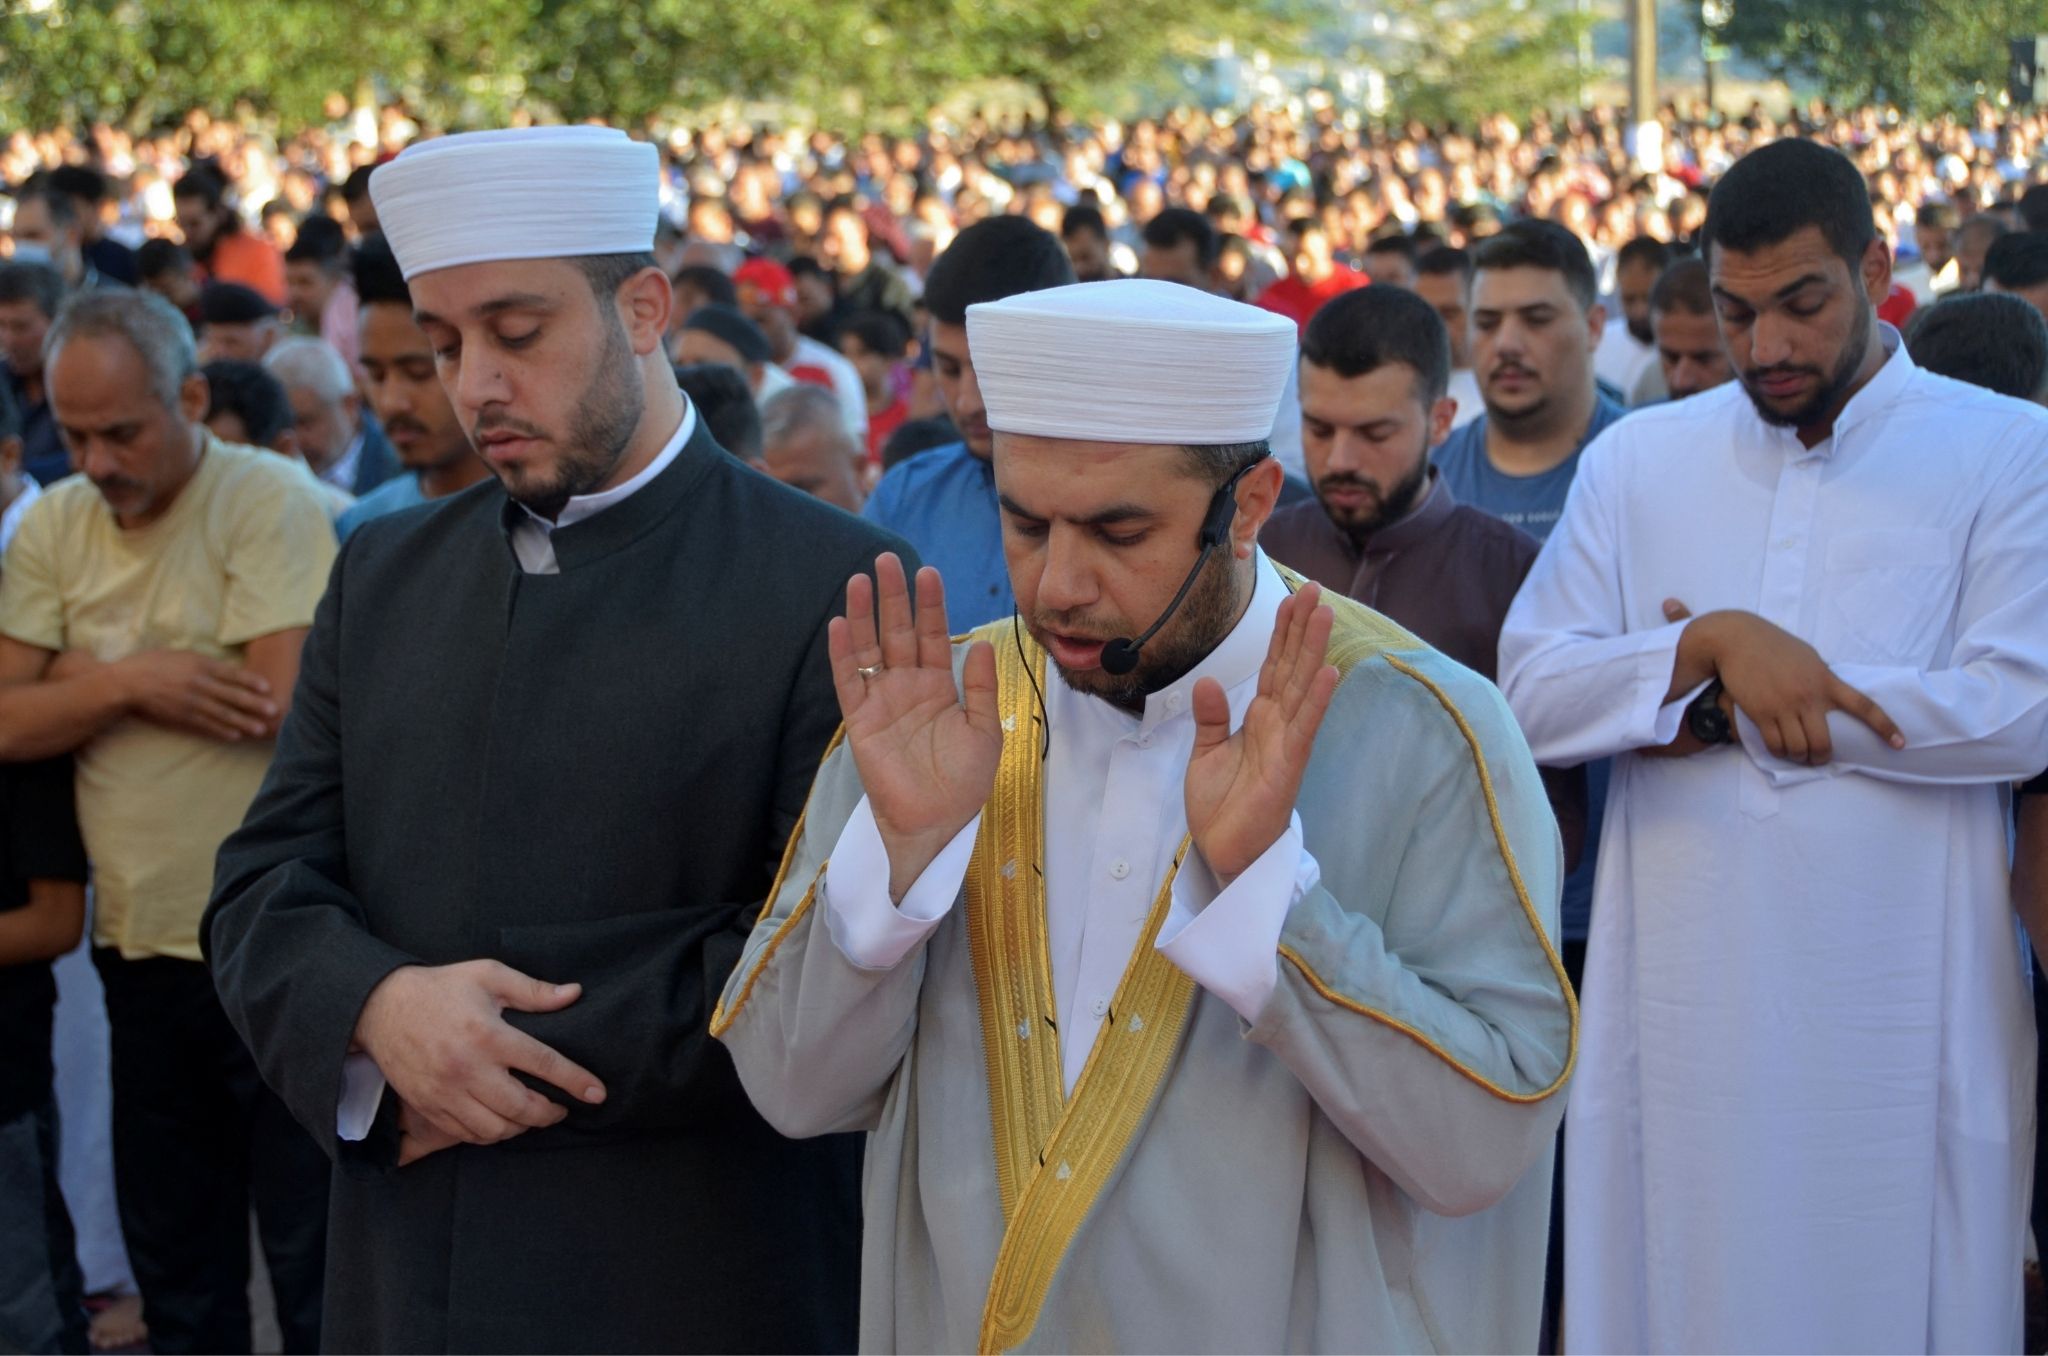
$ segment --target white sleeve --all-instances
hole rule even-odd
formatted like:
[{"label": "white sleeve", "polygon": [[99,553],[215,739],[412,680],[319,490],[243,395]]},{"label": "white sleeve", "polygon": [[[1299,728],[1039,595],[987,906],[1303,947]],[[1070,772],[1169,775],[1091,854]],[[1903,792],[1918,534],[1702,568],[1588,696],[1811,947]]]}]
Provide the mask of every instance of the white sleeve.
[{"label": "white sleeve", "polygon": [[1511,606],[1500,637],[1500,685],[1539,765],[1567,767],[1637,749],[1660,746],[1677,737],[1687,698],[1666,702],[1685,621],[1631,633],[1623,609],[1619,534],[1614,491],[1605,482],[1618,458],[1596,454],[1615,432],[1602,434],[1582,461],[1563,514]]},{"label": "white sleeve", "polygon": [[1955,640],[1943,668],[1851,663],[1830,665],[1839,679],[1874,700],[1900,729],[1906,747],[1895,750],[1859,719],[1837,710],[1827,716],[1834,757],[1816,768],[1775,758],[1746,716],[1737,723],[1745,750],[1776,786],[1784,786],[1855,773],[1902,783],[1960,785],[2028,779],[2048,762],[2048,586],[2048,440],[2036,438],[2011,472],[1989,488],[1970,534],[1955,614]]},{"label": "white sleeve", "polygon": [[346,1056],[342,1069],[342,1089],[337,1108],[337,1137],[343,1141],[358,1142],[367,1138],[377,1116],[387,1084],[379,1068],[368,1053],[357,1052]]},{"label": "white sleeve", "polygon": [[924,941],[951,909],[965,879],[980,821],[979,814],[951,840],[911,886],[899,907],[889,897],[890,865],[869,800],[863,796],[834,845],[819,886],[830,936],[848,961],[866,970],[891,970]]},{"label": "white sleeve", "polygon": [[1175,878],[1170,905],[1155,946],[1181,971],[1232,1006],[1246,1022],[1256,1022],[1278,982],[1278,945],[1287,917],[1294,905],[1320,882],[1320,866],[1304,846],[1300,819],[1295,813],[1283,835],[1228,886],[1221,886],[1198,851],[1190,849]]}]

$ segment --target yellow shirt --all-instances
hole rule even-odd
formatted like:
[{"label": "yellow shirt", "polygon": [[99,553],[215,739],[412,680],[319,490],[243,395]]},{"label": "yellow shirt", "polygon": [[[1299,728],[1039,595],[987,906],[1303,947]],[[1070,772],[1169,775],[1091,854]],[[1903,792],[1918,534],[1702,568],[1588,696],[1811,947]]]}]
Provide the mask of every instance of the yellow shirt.
[{"label": "yellow shirt", "polygon": [[[124,531],[91,481],[77,475],[56,483],[27,512],[0,568],[0,633],[49,651],[84,650],[106,663],[156,649],[177,649],[240,662],[251,639],[310,625],[337,549],[327,505],[304,467],[275,454],[221,442],[209,435],[199,467],[162,518],[146,527]],[[270,742],[224,743],[127,717],[76,751],[78,811],[96,885],[95,941],[132,959],[158,955],[199,961],[198,925],[208,899],[216,850],[242,820],[268,767]]]}]

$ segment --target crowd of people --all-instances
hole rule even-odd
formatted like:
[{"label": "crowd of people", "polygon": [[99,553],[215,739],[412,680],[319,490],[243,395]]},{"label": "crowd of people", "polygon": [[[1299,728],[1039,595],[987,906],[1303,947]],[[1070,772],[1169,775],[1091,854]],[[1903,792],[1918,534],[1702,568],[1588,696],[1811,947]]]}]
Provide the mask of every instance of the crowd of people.
[{"label": "crowd of people", "polygon": [[[0,1236],[0,1345],[36,1350],[248,1351],[252,1224],[284,1349],[960,1348],[2014,1349],[2030,1229],[2048,1222],[2034,1156],[2036,1035],[2023,932],[2048,932],[2048,796],[2037,795],[2048,749],[2048,114],[1993,107],[1924,120],[1882,109],[1495,116],[1465,128],[1367,124],[1313,97],[1297,106],[1098,124],[936,120],[916,137],[705,124],[627,138],[586,128],[469,142],[392,105],[284,136],[244,112],[136,135],[106,126],[12,135],[0,160],[0,1214],[46,1222]],[[1210,1248],[1273,1251],[1218,1288]],[[1206,802],[1195,770],[1235,758],[1243,776]],[[984,923],[1005,899],[1043,923]]]}]

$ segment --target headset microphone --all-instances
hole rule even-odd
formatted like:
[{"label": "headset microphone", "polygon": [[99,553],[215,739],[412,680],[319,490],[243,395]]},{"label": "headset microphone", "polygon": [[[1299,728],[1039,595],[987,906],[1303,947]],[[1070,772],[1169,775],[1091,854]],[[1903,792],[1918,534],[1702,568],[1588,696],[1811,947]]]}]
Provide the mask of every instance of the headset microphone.
[{"label": "headset microphone", "polygon": [[1115,638],[1105,645],[1099,661],[1103,670],[1113,676],[1125,676],[1135,670],[1139,661],[1139,651],[1177,612],[1215,550],[1226,543],[1236,509],[1235,490],[1239,481],[1266,458],[1262,456],[1238,470],[1216,492],[1207,510],[1199,538],[1201,549],[1197,560],[1166,609],[1138,638]]}]

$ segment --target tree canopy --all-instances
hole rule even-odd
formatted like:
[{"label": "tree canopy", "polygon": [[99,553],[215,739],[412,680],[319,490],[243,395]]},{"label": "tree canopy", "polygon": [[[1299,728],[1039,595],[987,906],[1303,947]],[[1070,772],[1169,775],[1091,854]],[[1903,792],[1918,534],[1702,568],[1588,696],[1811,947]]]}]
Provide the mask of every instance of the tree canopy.
[{"label": "tree canopy", "polygon": [[2004,88],[2008,66],[2008,40],[2048,32],[2048,0],[1735,0],[1711,36],[1783,77],[1811,79],[1838,100],[1884,102],[1920,109],[1962,108],[1978,97],[1978,86],[1994,93]]}]

